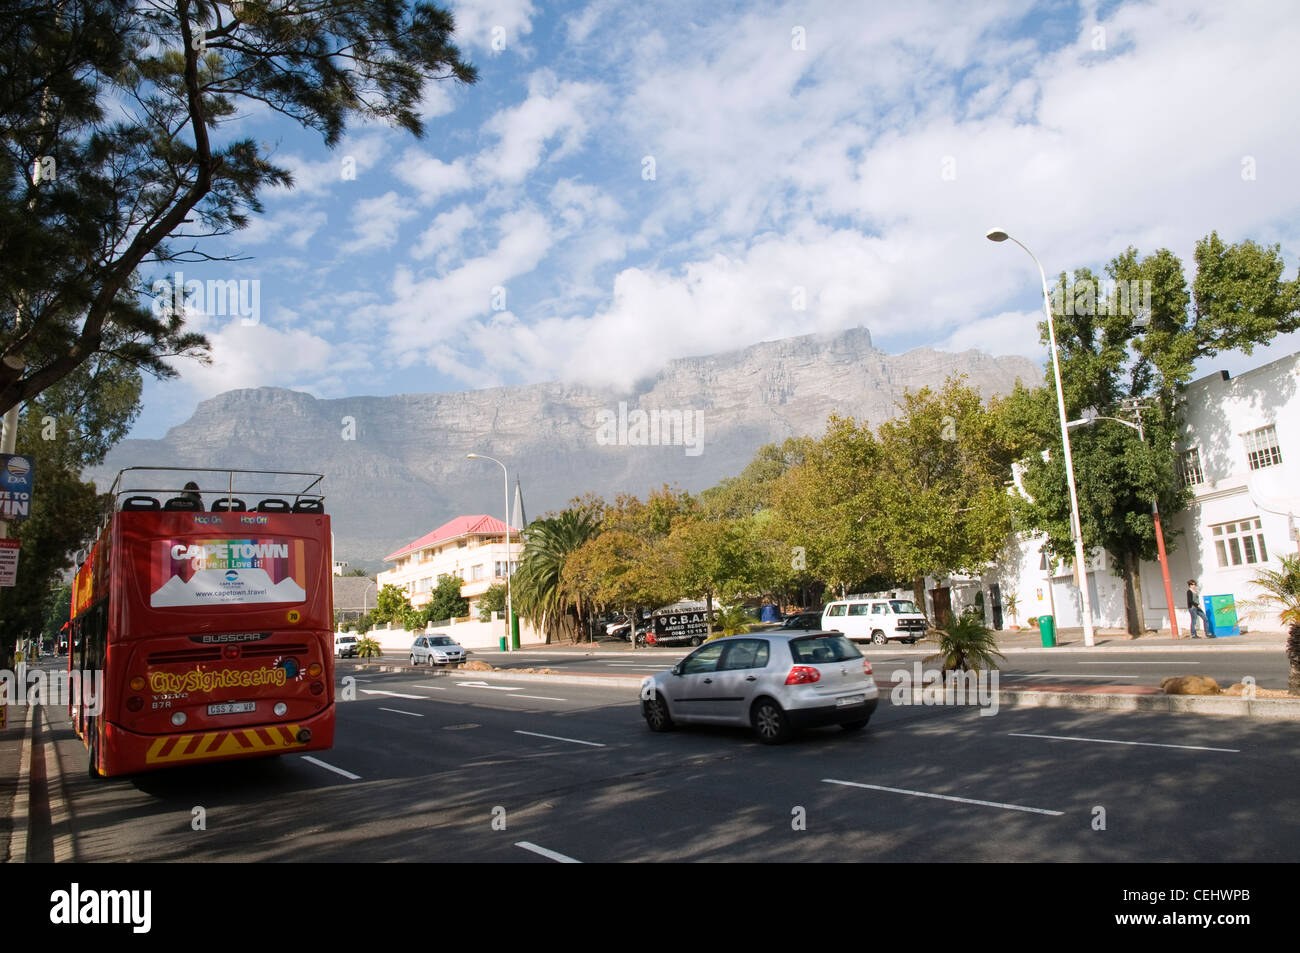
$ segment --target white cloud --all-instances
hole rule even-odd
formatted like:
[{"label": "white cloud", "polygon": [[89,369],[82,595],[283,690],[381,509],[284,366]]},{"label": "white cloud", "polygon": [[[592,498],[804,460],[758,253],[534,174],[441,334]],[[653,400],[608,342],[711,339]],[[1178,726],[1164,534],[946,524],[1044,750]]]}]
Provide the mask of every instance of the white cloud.
[{"label": "white cloud", "polygon": [[531,33],[532,26],[531,22],[535,12],[531,0],[460,0],[452,6],[456,26],[453,41],[464,47],[476,47],[489,51],[497,51],[494,39],[499,38],[504,41],[505,49],[518,51],[522,37]]},{"label": "white cloud", "polygon": [[401,181],[415,188],[419,194],[419,202],[423,205],[433,205],[443,197],[469,188],[474,183],[466,159],[458,159],[448,164],[414,146],[405,150],[400,159],[394,166],[393,171]]},{"label": "white cloud", "polygon": [[390,249],[396,242],[401,224],[418,214],[406,205],[396,191],[390,191],[381,196],[359,201],[352,215],[356,238],[340,247],[343,254]]},{"label": "white cloud", "polygon": [[459,205],[454,209],[437,216],[429,227],[423,232],[411,253],[416,259],[424,259],[447,250],[458,240],[465,231],[473,227],[478,220],[475,214],[467,205]]},{"label": "white cloud", "polygon": [[594,109],[600,97],[600,86],[580,82],[558,81],[551,70],[540,70],[529,76],[529,96],[522,104],[498,112],[484,124],[484,131],[498,139],[498,146],[479,154],[475,167],[489,178],[507,184],[520,184],[541,162],[546,144],[558,137],[561,141],[548,157],[553,161],[575,152],[588,131]]},{"label": "white cloud", "polygon": [[327,340],[299,329],[280,329],[265,322],[246,326],[237,319],[220,326],[210,327],[205,331],[211,344],[212,364],[205,366],[186,361],[176,363],[182,372],[184,382],[201,400],[230,389],[266,386],[296,387],[311,381],[336,365],[334,361],[335,350]]},{"label": "white cloud", "polygon": [[294,184],[292,190],[276,189],[267,193],[272,197],[315,197],[327,192],[338,192],[364,178],[364,174],[375,168],[388,149],[388,144],[382,134],[371,133],[363,136],[346,138],[341,145],[322,160],[309,160],[295,154],[271,157],[273,162],[288,169],[293,176]]},{"label": "white cloud", "polygon": [[534,210],[524,210],[504,216],[498,224],[498,244],[484,255],[467,261],[446,275],[420,279],[407,268],[399,268],[393,282],[393,303],[375,310],[376,316],[386,324],[393,345],[408,355],[454,337],[461,325],[473,317],[490,313],[497,304],[501,310],[511,308],[509,282],[514,278],[531,272],[545,256],[554,239],[551,227],[543,216]]}]

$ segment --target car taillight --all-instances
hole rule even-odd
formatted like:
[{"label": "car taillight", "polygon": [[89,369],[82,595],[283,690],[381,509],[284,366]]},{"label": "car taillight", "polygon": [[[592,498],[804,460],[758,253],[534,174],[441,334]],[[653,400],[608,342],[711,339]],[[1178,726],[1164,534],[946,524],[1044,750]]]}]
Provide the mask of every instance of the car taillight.
[{"label": "car taillight", "polygon": [[239,646],[234,644],[227,644],[222,651],[223,657],[228,660],[238,659],[241,655],[241,651]]},{"label": "car taillight", "polygon": [[864,657],[863,664],[863,671],[865,675],[872,675],[873,671],[872,666],[869,660]]},{"label": "car taillight", "polygon": [[129,712],[139,712],[143,706],[143,702],[141,698],[137,696],[133,696],[128,699],[126,706]]},{"label": "car taillight", "polygon": [[136,676],[131,679],[129,683],[130,690],[136,692],[143,692],[146,686],[146,680],[141,676]]},{"label": "car taillight", "polygon": [[312,662],[308,667],[307,674],[311,677],[316,677],[321,673],[322,667],[319,663]]},{"label": "car taillight", "polygon": [[792,668],[785,681],[785,685],[792,685],[813,683],[820,680],[820,673],[817,669],[810,666],[797,666]]},{"label": "car taillight", "polygon": [[324,690],[324,685],[320,682],[313,682],[310,686],[310,690],[312,694],[321,694]]}]

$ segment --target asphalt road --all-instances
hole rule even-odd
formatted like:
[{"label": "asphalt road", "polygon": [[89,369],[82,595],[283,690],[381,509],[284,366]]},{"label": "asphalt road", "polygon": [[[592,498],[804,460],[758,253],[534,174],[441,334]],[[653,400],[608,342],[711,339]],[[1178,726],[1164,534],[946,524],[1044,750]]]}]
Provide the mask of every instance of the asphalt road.
[{"label": "asphalt road", "polygon": [[1206,716],[1023,709],[983,717],[974,709],[891,705],[886,698],[865,732],[813,731],[777,748],[759,745],[742,729],[696,728],[655,735],[645,728],[634,693],[598,686],[480,683],[423,674],[359,675],[356,700],[339,704],[336,746],[327,753],[172,769],[126,779],[92,780],[85,775],[85,754],[59,711],[50,712],[60,743],[80,861],[503,861],[549,863],[565,858],[583,861],[1283,861],[1300,855],[1300,788],[1295,783],[1294,756],[1300,725]]},{"label": "asphalt road", "polygon": [[[1006,653],[998,666],[1002,687],[1031,689],[1037,684],[1106,685],[1159,687],[1161,680],[1172,675],[1199,674],[1214,678],[1223,688],[1252,675],[1260,688],[1287,689],[1288,665],[1284,652],[1226,651],[1210,649],[1128,652],[1113,650],[1093,653],[1061,652]],[[670,668],[690,651],[610,651],[598,647],[592,656],[569,650],[526,650],[505,654],[495,651],[475,651],[472,657],[502,668],[545,667],[570,674],[600,674],[645,675]],[[919,645],[906,651],[863,645],[859,647],[871,661],[878,679],[888,681],[895,670],[913,671],[913,665],[935,651],[934,646]],[[924,669],[938,668],[937,663],[923,664]]]}]

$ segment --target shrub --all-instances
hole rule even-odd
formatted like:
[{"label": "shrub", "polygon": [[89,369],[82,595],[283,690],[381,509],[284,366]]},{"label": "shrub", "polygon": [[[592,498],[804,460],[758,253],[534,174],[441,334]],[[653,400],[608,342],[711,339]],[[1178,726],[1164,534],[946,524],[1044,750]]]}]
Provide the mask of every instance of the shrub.
[{"label": "shrub", "polygon": [[996,638],[991,630],[986,627],[978,610],[969,610],[946,628],[938,631],[939,651],[925,660],[941,660],[943,670],[959,670],[963,671],[992,669],[997,668],[995,658],[1004,658],[997,650]]},{"label": "shrub", "polygon": [[378,641],[368,636],[358,640],[357,645],[357,651],[358,657],[366,658],[382,656],[382,649]]}]

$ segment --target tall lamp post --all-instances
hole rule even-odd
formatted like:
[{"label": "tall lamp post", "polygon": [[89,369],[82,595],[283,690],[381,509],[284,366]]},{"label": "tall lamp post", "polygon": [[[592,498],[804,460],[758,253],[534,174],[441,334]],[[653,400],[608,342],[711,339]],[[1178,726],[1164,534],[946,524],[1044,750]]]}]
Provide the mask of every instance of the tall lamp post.
[{"label": "tall lamp post", "polygon": [[513,620],[511,579],[512,557],[510,542],[509,482],[507,469],[504,464],[492,457],[469,452],[467,459],[486,459],[492,461],[502,468],[504,479],[504,486],[506,541],[506,553],[507,607],[505,647],[507,652],[512,650]]},{"label": "tall lamp post", "polygon": [[1041,280],[1044,308],[1049,330],[1053,368],[1071,508],[1071,530],[1074,542],[1076,567],[1082,607],[1084,640],[1086,646],[1094,646],[1095,639],[1077,494],[1059,364],[1058,352],[1045,273],[1039,261],[1027,247],[1002,229],[991,229],[985,236],[993,242],[1011,241],[1027,252],[1038,268]]},{"label": "tall lamp post", "polygon": [[[1176,639],[1181,637],[1176,617],[1173,590],[1168,565],[1162,526],[1158,508],[1158,499],[1153,495],[1152,502],[1152,515],[1163,584],[1165,592],[1172,636]],[[1120,418],[1107,416],[1088,411],[1080,419],[1068,422],[1067,427],[1072,428],[1090,424],[1096,420],[1106,419],[1120,423],[1136,431],[1141,442],[1145,444],[1141,415],[1142,402],[1136,398],[1124,402],[1129,409],[1133,410],[1136,417],[1136,423]]]}]

